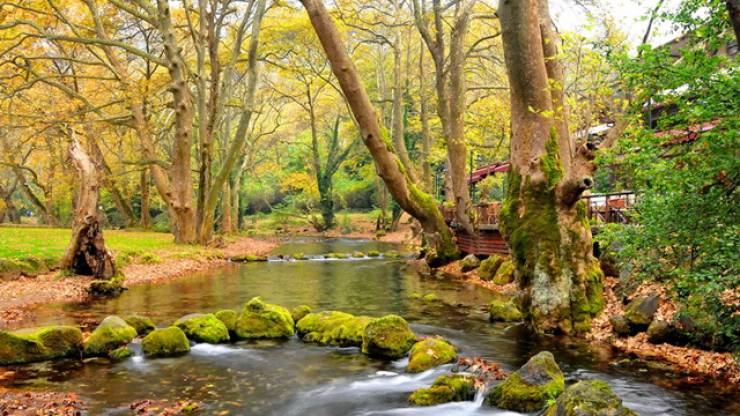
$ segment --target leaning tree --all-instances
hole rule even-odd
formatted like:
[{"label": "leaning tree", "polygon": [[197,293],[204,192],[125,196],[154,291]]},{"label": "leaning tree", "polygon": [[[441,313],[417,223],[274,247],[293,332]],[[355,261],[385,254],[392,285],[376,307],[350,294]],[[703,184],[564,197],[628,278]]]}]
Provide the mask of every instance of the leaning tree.
[{"label": "leaning tree", "polygon": [[524,293],[524,305],[534,329],[544,333],[572,333],[588,330],[591,318],[602,308],[603,274],[592,253],[591,233],[585,204],[581,199],[581,194],[592,186],[593,152],[586,143],[577,145],[568,132],[566,107],[563,90],[563,72],[558,56],[559,40],[549,13],[548,0],[500,0],[498,12],[501,24],[505,58],[509,82],[512,120],[511,167],[508,191],[501,215],[502,230],[509,243],[518,274],[518,280]]}]

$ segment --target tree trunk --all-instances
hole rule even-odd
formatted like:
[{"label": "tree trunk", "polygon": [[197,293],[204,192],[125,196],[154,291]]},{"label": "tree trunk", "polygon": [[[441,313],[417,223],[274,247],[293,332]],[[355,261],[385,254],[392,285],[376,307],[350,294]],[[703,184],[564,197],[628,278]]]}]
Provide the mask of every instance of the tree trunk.
[{"label": "tree trunk", "polygon": [[149,184],[150,180],[149,169],[145,167],[141,172],[140,177],[140,193],[141,197],[140,206],[140,226],[143,228],[150,228],[152,224],[150,210],[150,193]]},{"label": "tree trunk", "polygon": [[[587,331],[590,326],[590,320],[602,307],[603,275],[592,254],[591,235],[584,202],[580,201],[581,193],[592,185],[592,181],[588,173],[592,156],[584,147],[571,159],[568,149],[571,145],[569,137],[561,137],[555,104],[559,99],[549,86],[557,74],[546,64],[546,59],[557,59],[552,53],[557,51],[554,38],[542,35],[551,31],[550,21],[541,26],[540,17],[549,21],[549,17],[539,14],[537,0],[501,0],[498,11],[502,27],[505,59],[510,86],[512,121],[511,154],[512,168],[509,175],[509,185],[501,217],[502,230],[509,243],[516,266],[519,285],[525,294],[524,306],[533,328],[539,333],[569,333]],[[546,2],[539,10],[547,10]],[[553,43],[553,48],[542,48]]]},{"label": "tree trunk", "polygon": [[72,271],[76,274],[94,276],[100,279],[109,279],[115,275],[116,271],[111,253],[106,249],[103,234],[100,215],[98,209],[100,182],[99,173],[95,164],[80,145],[77,140],[73,138],[69,151],[70,157],[79,173],[79,188],[75,208],[72,238],[61,263],[61,267]]},{"label": "tree trunk", "polygon": [[434,199],[419,188],[402,168],[401,163],[383,138],[376,113],[356,70],[345,49],[345,45],[333,21],[320,0],[301,0],[307,11],[312,24],[323,47],[337,79],[359,126],[363,141],[373,157],[378,171],[394,198],[402,208],[420,222],[431,245],[428,260],[433,266],[450,261],[458,256],[452,233],[445,223],[443,215],[439,210]]},{"label": "tree trunk", "polygon": [[726,6],[736,39],[736,43],[740,46],[740,0],[726,0]]},{"label": "tree trunk", "polygon": [[332,178],[327,175],[320,175],[318,179],[318,185],[320,196],[320,206],[325,230],[328,230],[334,227],[335,223],[334,207]]},{"label": "tree trunk", "polygon": [[421,48],[419,58],[419,86],[420,108],[421,135],[422,137],[422,181],[426,192],[432,192],[432,174],[430,161],[431,149],[431,138],[428,113],[426,89],[425,86],[425,76],[424,57],[425,53],[423,43],[421,43]]},{"label": "tree trunk", "polygon": [[409,157],[404,136],[403,81],[402,71],[401,28],[401,7],[398,0],[393,0],[394,10],[395,15],[394,22],[394,38],[392,47],[393,53],[393,80],[392,103],[392,137],[396,153],[403,164],[408,174],[414,182],[418,182],[415,167],[412,163]]},{"label": "tree trunk", "polygon": [[231,203],[231,193],[230,182],[226,181],[223,186],[222,196],[221,200],[222,204],[221,209],[221,232],[224,234],[231,234],[233,231],[233,223]]}]

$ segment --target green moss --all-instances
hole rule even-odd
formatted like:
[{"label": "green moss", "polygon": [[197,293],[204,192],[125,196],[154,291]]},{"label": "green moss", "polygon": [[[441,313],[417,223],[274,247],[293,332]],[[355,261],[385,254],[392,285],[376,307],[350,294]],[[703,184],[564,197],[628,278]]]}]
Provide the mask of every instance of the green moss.
[{"label": "green moss", "polygon": [[368,257],[378,257],[380,256],[380,252],[376,250],[369,250],[367,254]]},{"label": "green moss", "polygon": [[226,327],[230,333],[235,332],[236,322],[238,315],[235,310],[226,309],[228,310],[220,310],[214,314]]},{"label": "green moss", "polygon": [[294,334],[294,322],[289,311],[282,307],[275,305],[264,303],[261,298],[255,297],[245,305],[237,319],[234,332],[239,339],[263,339],[288,338]]},{"label": "green moss", "polygon": [[515,267],[512,261],[507,260],[502,262],[496,272],[493,278],[493,283],[500,285],[504,285],[512,282],[514,278]]},{"label": "green moss", "polygon": [[267,257],[263,256],[253,255],[248,255],[250,254],[246,255],[239,255],[231,257],[231,261],[236,262],[262,262],[267,261]]},{"label": "green moss", "polygon": [[227,326],[213,314],[201,314],[197,313],[184,316],[176,321],[174,325],[182,330],[188,338],[196,342],[202,342],[216,344],[230,341],[229,332]]},{"label": "green moss", "polygon": [[325,311],[318,313],[311,313],[303,317],[296,325],[297,329],[298,335],[303,341],[326,345],[345,346],[361,346],[365,328],[372,318],[361,316],[355,316],[347,313],[336,311]]},{"label": "green moss", "polygon": [[124,280],[124,276],[122,274],[118,274],[110,279],[104,280],[92,280],[88,289],[89,294],[94,297],[115,297],[121,294],[126,289],[123,284]]},{"label": "green moss", "polygon": [[563,392],[565,386],[563,373],[557,365],[551,353],[544,351],[534,356],[521,368],[509,376],[504,382],[497,385],[491,390],[486,399],[487,403],[503,409],[521,412],[533,412],[541,409]]},{"label": "green moss", "polygon": [[335,253],[335,258],[340,259],[347,259],[351,256],[349,254],[345,253]]},{"label": "green moss", "polygon": [[126,323],[135,328],[136,331],[139,336],[144,336],[156,328],[156,326],[150,318],[137,315],[131,315],[123,318]]},{"label": "green moss", "polygon": [[429,293],[425,295],[422,298],[423,301],[429,303],[439,302],[440,300],[440,298],[434,293]]},{"label": "green moss", "polygon": [[307,258],[305,254],[303,253],[296,253],[292,255],[293,259],[298,260],[306,260]]},{"label": "green moss", "polygon": [[415,336],[404,319],[396,315],[388,315],[370,321],[365,328],[363,336],[362,351],[368,355],[389,358],[399,358],[405,356],[415,342]]},{"label": "green moss", "polygon": [[549,139],[545,144],[545,154],[541,156],[540,162],[542,170],[546,176],[548,181],[548,188],[553,191],[564,175],[564,169],[560,157],[559,140],[556,128],[552,126]]},{"label": "green moss", "polygon": [[478,274],[480,278],[487,281],[492,280],[500,266],[504,262],[504,258],[496,254],[492,254],[487,258],[482,261],[478,270]]},{"label": "green moss", "polygon": [[389,250],[391,251],[386,251],[384,254],[384,258],[395,259],[400,257],[400,255],[397,251],[393,250]]},{"label": "green moss", "polygon": [[68,326],[50,326],[46,327],[27,329],[10,332],[0,331],[0,365],[21,364],[79,355],[81,350],[82,342],[82,334],[79,328]]},{"label": "green moss", "polygon": [[127,347],[121,347],[116,349],[109,352],[108,355],[109,358],[115,361],[121,361],[133,355],[133,352]]},{"label": "green moss", "polygon": [[434,367],[452,362],[456,359],[457,353],[454,347],[444,339],[440,338],[428,338],[414,344],[409,353],[409,362],[405,370],[412,373],[421,372]]},{"label": "green moss", "polygon": [[472,376],[462,375],[444,375],[437,378],[431,387],[418,389],[413,392],[409,397],[409,402],[418,406],[431,406],[456,401],[470,401],[474,399],[476,391],[475,388],[475,380]]},{"label": "green moss", "polygon": [[492,322],[512,322],[521,321],[524,316],[516,304],[515,304],[513,299],[495,299],[490,303],[489,310],[489,320]]},{"label": "green moss", "polygon": [[352,255],[352,257],[357,258],[363,258],[365,257],[365,253],[360,251],[355,251]]},{"label": "green moss", "polygon": [[142,341],[142,351],[148,357],[166,357],[180,355],[190,351],[190,345],[184,332],[179,327],[172,327],[156,329],[147,335]]},{"label": "green moss", "polygon": [[145,264],[158,264],[162,262],[162,259],[157,255],[153,253],[145,253],[140,257],[140,261]]},{"label": "green moss", "polygon": [[613,392],[606,382],[599,380],[581,381],[571,386],[561,395],[560,395],[555,403],[547,409],[543,416],[571,416],[594,415],[625,416],[637,416],[636,413],[622,405],[622,400],[617,396]]},{"label": "green moss", "polygon": [[118,316],[108,316],[99,325],[85,342],[84,351],[85,356],[106,356],[110,351],[127,344],[133,340],[137,335],[136,329],[128,324]]},{"label": "green moss", "polygon": [[291,310],[291,316],[293,319],[295,323],[296,323],[311,312],[311,308],[309,306],[305,305],[300,305],[298,306],[297,306]]},{"label": "green moss", "polygon": [[411,199],[422,207],[425,212],[433,213],[437,217],[435,223],[440,224],[441,230],[435,235],[436,241],[435,247],[428,247],[427,258],[428,263],[433,267],[437,267],[446,264],[459,258],[460,254],[454,241],[453,235],[449,228],[444,223],[444,219],[438,207],[438,202],[429,194],[421,190],[414,184],[409,182],[408,186]]}]

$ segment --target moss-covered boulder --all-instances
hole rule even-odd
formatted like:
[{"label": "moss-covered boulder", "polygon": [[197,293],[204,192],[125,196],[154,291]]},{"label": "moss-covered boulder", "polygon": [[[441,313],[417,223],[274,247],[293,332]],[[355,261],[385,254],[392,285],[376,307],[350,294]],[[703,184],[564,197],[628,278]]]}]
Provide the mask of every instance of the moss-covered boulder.
[{"label": "moss-covered boulder", "polygon": [[480,259],[479,259],[473,254],[469,254],[462,259],[460,265],[461,263],[461,268],[462,272],[468,272],[473,270],[479,267],[481,263]]},{"label": "moss-covered boulder", "polygon": [[496,254],[492,254],[487,258],[482,261],[478,270],[478,274],[481,279],[489,281],[493,279],[500,266],[505,260],[504,258]]},{"label": "moss-covered boulder", "polygon": [[311,313],[311,309],[309,306],[305,305],[300,305],[298,306],[297,306],[291,310],[291,316],[296,324],[300,320],[307,315]]},{"label": "moss-covered boulder", "polygon": [[79,328],[68,326],[50,326],[46,327],[26,329],[10,332],[0,331],[0,365],[21,364],[74,356],[79,356],[82,345],[82,333]]},{"label": "moss-covered boulder", "polygon": [[514,372],[503,382],[494,387],[487,396],[486,403],[503,409],[521,412],[533,412],[544,408],[548,401],[555,399],[563,392],[565,386],[563,374],[550,352],[544,351],[534,356],[523,366],[518,371]]},{"label": "moss-covered boulder", "polygon": [[652,343],[657,344],[669,342],[672,336],[673,330],[672,326],[667,322],[663,320],[655,319],[650,324],[647,329],[648,341]]},{"label": "moss-covered boulder", "polygon": [[369,250],[367,254],[368,257],[378,257],[380,256],[380,252],[376,250]]},{"label": "moss-covered boulder", "polygon": [[492,322],[512,322],[521,321],[523,318],[523,314],[515,302],[513,298],[505,298],[501,298],[495,299],[490,303],[489,310],[490,315],[488,319]]},{"label": "moss-covered boulder", "polygon": [[647,329],[659,307],[660,299],[658,295],[650,295],[636,298],[630,302],[625,311],[624,317],[628,320],[633,331],[643,331]]},{"label": "moss-covered boulder", "polygon": [[434,293],[429,293],[420,298],[425,302],[428,303],[433,303],[440,302],[440,298]]},{"label": "moss-covered boulder", "polygon": [[267,257],[265,256],[253,255],[246,254],[248,255],[241,255],[233,256],[230,261],[237,262],[263,262],[267,261]]},{"label": "moss-covered boulder", "polygon": [[409,353],[409,362],[405,370],[412,373],[421,372],[434,367],[452,362],[456,359],[457,353],[454,347],[448,342],[442,338],[428,338],[414,344]]},{"label": "moss-covered boulder", "polygon": [[232,334],[235,332],[236,322],[238,315],[236,311],[229,309],[221,310],[214,313],[215,317],[221,321],[226,327],[230,334]]},{"label": "moss-covered boulder", "polygon": [[409,397],[409,402],[414,405],[419,406],[431,406],[456,401],[473,401],[476,393],[474,377],[467,375],[444,375],[437,378],[431,387],[416,389]]},{"label": "moss-covered boulder", "polygon": [[292,255],[292,258],[295,260],[306,260],[308,259],[306,255],[304,253],[300,252]]},{"label": "moss-covered boulder", "polygon": [[357,258],[363,258],[365,257],[365,253],[360,251],[356,251],[352,253],[352,257]]},{"label": "moss-covered boulder", "polygon": [[383,317],[371,320],[365,328],[363,336],[362,352],[371,356],[390,358],[400,358],[406,355],[416,341],[416,337],[405,320],[401,317],[396,315],[387,315]]},{"label": "moss-covered boulder", "polygon": [[143,338],[142,343],[142,350],[145,356],[150,357],[167,357],[181,355],[190,351],[190,344],[184,332],[179,327],[171,326],[171,327],[156,329]]},{"label": "moss-covered boulder", "polygon": [[555,404],[549,407],[543,416],[637,416],[636,413],[622,405],[622,400],[617,396],[613,392],[606,382],[598,380],[592,381],[581,381],[569,387],[563,394],[559,396]]},{"label": "moss-covered boulder", "polygon": [[107,297],[117,297],[127,289],[123,286],[124,279],[123,275],[117,275],[110,279],[100,279],[91,281],[87,291],[91,296],[104,298]]},{"label": "moss-covered boulder", "polygon": [[116,361],[121,361],[133,355],[133,351],[127,347],[120,347],[116,349],[109,352],[108,356],[111,360]]},{"label": "moss-covered boulder", "polygon": [[197,342],[202,342],[216,344],[230,341],[229,332],[227,326],[213,314],[209,314],[193,313],[185,316],[177,320],[174,325],[182,330],[190,340]]},{"label": "moss-covered boulder", "polygon": [[84,347],[84,354],[89,357],[98,356],[107,356],[110,351],[126,345],[134,339],[137,335],[136,329],[121,318],[117,316],[108,316],[103,320],[86,341]]},{"label": "moss-covered boulder", "polygon": [[304,341],[326,345],[343,346],[361,346],[365,328],[372,319],[372,318],[364,316],[355,316],[347,313],[336,311],[325,311],[318,313],[311,313],[299,320],[296,326],[299,337]]},{"label": "moss-covered boulder", "polygon": [[235,323],[235,335],[240,339],[271,339],[288,338],[294,334],[294,322],[289,311],[281,306],[266,303],[259,297],[255,297],[245,304]]},{"label": "moss-covered boulder", "polygon": [[400,253],[399,252],[394,250],[390,250],[390,251],[385,252],[383,256],[385,258],[392,259],[396,259],[401,257]]},{"label": "moss-covered boulder", "polygon": [[514,281],[514,277],[515,267],[512,261],[508,260],[503,262],[497,270],[492,280],[494,284],[503,285],[510,283]]},{"label": "moss-covered boulder", "polygon": [[630,325],[628,320],[622,315],[610,316],[609,320],[615,334],[620,337],[625,337],[631,335]]},{"label": "moss-covered boulder", "polygon": [[144,336],[155,329],[156,329],[156,325],[154,323],[150,318],[142,316],[136,315],[131,315],[123,318],[126,323],[135,328],[136,331],[139,336]]}]

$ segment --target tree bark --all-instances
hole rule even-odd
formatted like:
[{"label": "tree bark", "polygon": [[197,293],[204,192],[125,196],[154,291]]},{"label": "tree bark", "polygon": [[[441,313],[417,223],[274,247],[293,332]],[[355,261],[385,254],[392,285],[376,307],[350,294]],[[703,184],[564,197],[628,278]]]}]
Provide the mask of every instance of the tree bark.
[{"label": "tree bark", "polygon": [[453,240],[452,233],[445,223],[434,199],[419,188],[402,168],[401,162],[391,150],[392,146],[383,137],[376,113],[354,65],[345,49],[344,43],[333,21],[320,0],[300,0],[306,9],[312,24],[323,47],[336,77],[359,126],[362,139],[374,159],[378,172],[396,201],[406,211],[420,222],[431,245],[427,260],[433,265],[441,264],[458,257],[458,252]]},{"label": "tree bark", "polygon": [[152,226],[150,210],[150,193],[149,184],[150,180],[149,169],[145,167],[145,168],[141,170],[140,177],[140,221],[139,223],[141,227],[146,229]]},{"label": "tree bark", "polygon": [[524,306],[533,328],[539,333],[570,333],[586,331],[590,326],[590,320],[602,307],[603,275],[592,254],[590,227],[586,215],[586,206],[579,196],[593,184],[589,174],[591,154],[583,147],[571,158],[572,141],[559,125],[557,105],[561,105],[558,90],[550,87],[557,79],[557,72],[547,60],[557,60],[557,47],[552,38],[551,25],[542,23],[549,20],[546,0],[526,0],[501,0],[498,11],[502,27],[505,58],[510,87],[512,121],[511,158],[512,165],[506,199],[501,214],[501,228],[509,243],[516,266],[518,282],[524,293]]},{"label": "tree bark", "polygon": [[409,157],[404,136],[404,129],[403,88],[402,61],[401,38],[401,7],[398,0],[393,0],[394,12],[394,38],[392,46],[393,54],[393,80],[392,103],[392,136],[396,153],[403,164],[407,172],[414,182],[418,182],[416,169]]},{"label": "tree bark", "polygon": [[420,108],[421,135],[422,137],[422,181],[426,192],[432,192],[432,174],[430,161],[431,149],[431,138],[428,113],[427,100],[428,98],[426,94],[425,81],[426,73],[424,65],[424,46],[422,42],[419,58],[419,86]]},{"label": "tree bark", "polygon": [[79,181],[78,196],[76,201],[72,237],[71,241],[61,262],[61,267],[72,271],[76,274],[94,276],[100,279],[109,279],[116,274],[116,270],[111,253],[107,249],[104,241],[100,215],[98,209],[100,182],[98,168],[81,146],[77,140],[73,138],[69,151],[70,157],[79,175]]},{"label": "tree bark", "polygon": [[736,39],[736,44],[740,46],[740,0],[725,0],[730,20],[733,27],[734,32]]}]

